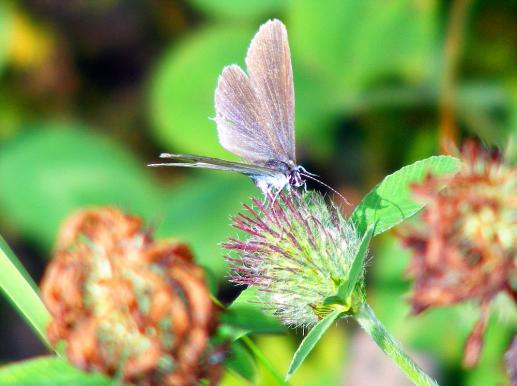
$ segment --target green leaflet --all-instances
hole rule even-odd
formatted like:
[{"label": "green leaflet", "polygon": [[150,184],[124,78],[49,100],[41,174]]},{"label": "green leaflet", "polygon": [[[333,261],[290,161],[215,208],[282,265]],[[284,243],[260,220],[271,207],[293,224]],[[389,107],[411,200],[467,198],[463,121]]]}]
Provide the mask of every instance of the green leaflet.
[{"label": "green leaflet", "polygon": [[449,156],[433,156],[426,159],[418,161],[402,168],[388,176],[362,199],[352,214],[351,219],[361,234],[371,225],[376,224],[374,236],[384,232],[412,216],[425,206],[425,201],[415,201],[411,192],[411,185],[421,181],[430,173],[437,175],[453,174],[460,168],[460,161],[456,158]]}]

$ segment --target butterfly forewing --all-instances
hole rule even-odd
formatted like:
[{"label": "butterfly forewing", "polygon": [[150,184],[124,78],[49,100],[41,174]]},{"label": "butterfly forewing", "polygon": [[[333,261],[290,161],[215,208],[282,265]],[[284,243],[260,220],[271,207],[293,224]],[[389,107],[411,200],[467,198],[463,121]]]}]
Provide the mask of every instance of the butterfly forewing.
[{"label": "butterfly forewing", "polygon": [[270,142],[264,136],[264,132],[262,128],[265,124],[262,117],[260,104],[247,76],[241,68],[236,65],[232,65],[225,68],[220,76],[215,94],[216,120],[220,142],[223,147],[249,162],[262,164],[271,159],[273,155]]},{"label": "butterfly forewing", "polygon": [[249,77],[236,65],[228,66],[220,76],[215,95],[216,119],[220,142],[225,148],[251,163],[262,164],[273,159],[284,162],[295,161],[294,120],[294,95],[290,55],[285,26],[278,19],[268,22],[262,26],[251,42],[246,59]]},{"label": "butterfly forewing", "polygon": [[287,31],[284,25],[278,20],[273,20],[262,25],[250,44],[245,62],[252,86],[260,102],[263,119],[268,124],[263,128],[269,138],[273,138],[282,149],[287,159],[277,158],[285,162],[288,160],[295,161],[294,114],[294,90],[290,51],[288,43]]},{"label": "butterfly forewing", "polygon": [[152,167],[169,166],[199,168],[222,170],[236,172],[252,177],[262,176],[277,177],[282,177],[281,173],[273,169],[268,168],[255,165],[244,164],[244,163],[228,161],[210,157],[201,156],[186,154],[179,154],[161,153],[160,158],[172,160],[170,162],[158,163],[147,165]]}]

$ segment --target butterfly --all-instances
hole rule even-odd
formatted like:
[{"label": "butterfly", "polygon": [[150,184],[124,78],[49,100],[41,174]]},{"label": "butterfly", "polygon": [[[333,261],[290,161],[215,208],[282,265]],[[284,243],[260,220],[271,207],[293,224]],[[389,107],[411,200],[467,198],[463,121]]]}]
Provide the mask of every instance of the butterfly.
[{"label": "butterfly", "polygon": [[214,169],[237,172],[248,176],[266,196],[273,191],[279,192],[286,187],[299,187],[305,184],[303,177],[311,178],[312,174],[296,163],[295,150],[294,107],[294,91],[290,49],[286,27],[281,21],[274,19],[263,24],[250,43],[245,60],[247,73],[240,67],[234,64],[225,67],[219,77],[215,93],[215,119],[220,144],[229,151],[240,157],[245,162],[235,162],[214,158],[194,155],[162,153],[159,157],[171,161],[148,165],[153,167],[168,166]]}]

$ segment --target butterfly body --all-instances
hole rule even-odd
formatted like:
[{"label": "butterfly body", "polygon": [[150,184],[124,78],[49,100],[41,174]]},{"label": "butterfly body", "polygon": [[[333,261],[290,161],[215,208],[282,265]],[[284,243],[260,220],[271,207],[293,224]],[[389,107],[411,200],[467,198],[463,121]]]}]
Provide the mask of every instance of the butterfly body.
[{"label": "butterfly body", "polygon": [[272,191],[280,191],[284,188],[290,186],[299,187],[305,184],[300,173],[304,169],[300,166],[291,161],[286,163],[278,160],[268,160],[264,166],[278,172],[275,176],[270,176],[261,174],[254,176],[249,176],[252,180],[263,193],[266,194]]}]

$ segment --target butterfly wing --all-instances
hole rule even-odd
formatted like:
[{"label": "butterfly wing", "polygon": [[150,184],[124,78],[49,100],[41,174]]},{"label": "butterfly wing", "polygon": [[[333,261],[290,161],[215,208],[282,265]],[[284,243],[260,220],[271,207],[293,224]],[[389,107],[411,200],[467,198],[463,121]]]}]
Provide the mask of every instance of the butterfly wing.
[{"label": "butterfly wing", "polygon": [[161,153],[160,158],[170,159],[171,162],[149,164],[148,166],[154,167],[169,166],[182,167],[199,168],[212,169],[236,172],[252,177],[269,177],[273,179],[277,178],[281,179],[286,178],[282,173],[276,170],[269,168],[237,162],[228,161],[210,157],[185,154],[179,154]]},{"label": "butterfly wing", "polygon": [[289,160],[295,161],[294,112],[294,90],[290,51],[286,27],[278,20],[271,20],[262,25],[250,44],[245,61],[251,84],[260,102],[262,115],[267,124],[264,128],[282,150]]},{"label": "butterfly wing", "polygon": [[290,54],[285,27],[278,19],[268,22],[261,27],[251,42],[246,59],[249,78],[239,66],[232,65],[225,68],[219,79],[215,94],[216,121],[221,145],[245,160],[254,164],[263,164],[271,159],[286,162],[295,161],[294,122],[294,96]]},{"label": "butterfly wing", "polygon": [[215,94],[216,120],[220,142],[223,147],[247,161],[256,164],[262,164],[271,159],[276,159],[275,154],[282,149],[275,149],[275,143],[267,137],[267,133],[263,129],[267,124],[262,115],[260,102],[251,86],[250,80],[241,68],[236,65],[230,65],[224,69],[219,79]]}]

